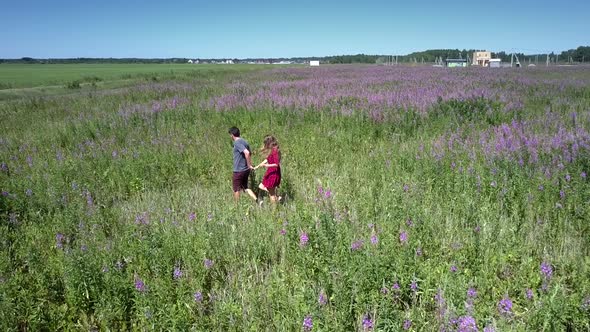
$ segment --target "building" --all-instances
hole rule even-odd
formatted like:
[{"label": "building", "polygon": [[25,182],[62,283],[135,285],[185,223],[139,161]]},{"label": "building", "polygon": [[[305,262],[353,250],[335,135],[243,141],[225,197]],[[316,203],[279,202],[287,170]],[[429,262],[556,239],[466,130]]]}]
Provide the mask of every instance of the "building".
[{"label": "building", "polygon": [[467,67],[468,63],[466,59],[446,59],[445,62],[446,67]]},{"label": "building", "polygon": [[477,51],[473,53],[473,60],[472,65],[475,65],[484,67],[488,67],[490,63],[491,57],[491,52],[485,51]]},{"label": "building", "polygon": [[501,66],[501,59],[490,59],[489,62],[489,67],[492,68],[500,68]]},{"label": "building", "polygon": [[194,63],[193,62],[193,60],[189,59],[188,62],[190,64]]},{"label": "building", "polygon": [[310,66],[319,66],[320,64],[319,60],[311,60],[309,63]]}]

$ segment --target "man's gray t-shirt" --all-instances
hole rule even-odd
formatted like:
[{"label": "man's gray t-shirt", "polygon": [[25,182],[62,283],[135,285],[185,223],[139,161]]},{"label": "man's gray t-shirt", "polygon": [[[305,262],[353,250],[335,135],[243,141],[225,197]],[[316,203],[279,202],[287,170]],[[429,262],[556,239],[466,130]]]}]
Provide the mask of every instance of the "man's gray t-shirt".
[{"label": "man's gray t-shirt", "polygon": [[241,172],[245,171],[249,169],[247,163],[245,156],[243,152],[246,150],[251,151],[248,142],[241,138],[234,141],[233,150],[233,172]]}]

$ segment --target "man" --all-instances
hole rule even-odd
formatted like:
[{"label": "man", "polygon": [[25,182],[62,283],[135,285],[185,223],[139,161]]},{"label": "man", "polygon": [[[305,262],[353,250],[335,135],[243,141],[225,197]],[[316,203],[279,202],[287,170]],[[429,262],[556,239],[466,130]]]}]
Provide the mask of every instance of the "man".
[{"label": "man", "polygon": [[250,172],[253,168],[251,160],[251,151],[248,142],[240,137],[240,130],[236,127],[231,127],[228,131],[233,142],[233,178],[232,180],[233,184],[234,200],[237,204],[240,196],[240,191],[245,191],[255,202],[257,198],[255,194],[248,186]]}]

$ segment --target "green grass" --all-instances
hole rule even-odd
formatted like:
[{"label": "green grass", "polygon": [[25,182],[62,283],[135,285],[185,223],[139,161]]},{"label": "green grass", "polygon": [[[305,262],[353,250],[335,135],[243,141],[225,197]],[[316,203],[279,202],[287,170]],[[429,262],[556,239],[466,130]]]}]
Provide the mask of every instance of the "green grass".
[{"label": "green grass", "polygon": [[224,65],[202,64],[197,65],[189,64],[0,64],[0,87],[5,89],[12,88],[28,88],[45,86],[64,85],[73,81],[84,83],[125,80],[135,78],[155,78],[159,77],[208,74],[221,68],[228,72],[237,72],[251,70],[261,66],[249,65]]}]

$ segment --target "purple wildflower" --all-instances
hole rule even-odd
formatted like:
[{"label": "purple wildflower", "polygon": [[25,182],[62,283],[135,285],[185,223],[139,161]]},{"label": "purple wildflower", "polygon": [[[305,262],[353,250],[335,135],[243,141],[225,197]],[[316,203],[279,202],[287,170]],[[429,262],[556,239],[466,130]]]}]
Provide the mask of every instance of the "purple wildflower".
[{"label": "purple wildflower", "polygon": [[479,233],[481,230],[480,226],[476,226],[474,229],[475,234],[476,233]]},{"label": "purple wildflower", "polygon": [[284,228],[280,230],[280,234],[284,236],[287,232]]},{"label": "purple wildflower", "polygon": [[195,212],[191,212],[189,215],[189,221],[194,221],[196,217],[196,213]]},{"label": "purple wildflower", "polygon": [[541,263],[540,268],[540,272],[543,277],[547,280],[551,279],[553,271],[551,264],[545,261]]},{"label": "purple wildflower", "polygon": [[392,291],[394,291],[395,292],[400,290],[400,286],[399,286],[398,282],[395,282],[392,286]]},{"label": "purple wildflower", "polygon": [[91,207],[92,206],[94,205],[93,197],[92,196],[90,192],[91,191],[86,190],[85,193],[86,198],[87,202],[87,205]]},{"label": "purple wildflower", "polygon": [[205,260],[204,258],[204,265],[206,269],[210,269],[214,264],[214,261],[211,260],[206,258]]},{"label": "purple wildflower", "polygon": [[200,303],[203,301],[203,296],[201,292],[200,291],[196,291],[193,296],[195,302]]},{"label": "purple wildflower", "polygon": [[406,231],[402,231],[399,236],[399,239],[402,244],[403,244],[407,243],[408,239],[408,233]]},{"label": "purple wildflower", "polygon": [[330,198],[332,195],[331,191],[329,189],[325,191],[325,198]]},{"label": "purple wildflower", "polygon": [[372,320],[369,315],[365,315],[363,319],[363,324],[362,322],[363,327],[363,331],[372,331],[374,326],[374,324]]},{"label": "purple wildflower", "polygon": [[458,269],[456,265],[451,265],[450,270],[450,271],[454,273],[455,271],[456,273]]},{"label": "purple wildflower", "polygon": [[8,165],[6,163],[2,162],[0,165],[0,170],[4,172],[8,172]]},{"label": "purple wildflower", "polygon": [[506,315],[510,315],[512,312],[512,308],[513,304],[511,300],[508,296],[509,295],[505,295],[503,299],[499,301],[498,306],[498,310],[500,313],[501,314]]},{"label": "purple wildflower", "polygon": [[562,201],[565,197],[565,192],[562,190],[561,189],[559,195],[560,193],[560,199],[562,199]]},{"label": "purple wildflower", "polygon": [[175,266],[173,274],[173,278],[176,280],[182,277],[183,275],[183,273],[179,266]]},{"label": "purple wildflower", "polygon": [[63,249],[63,241],[65,240],[65,236],[63,234],[59,233],[57,233],[56,236],[56,247],[59,249]]},{"label": "purple wildflower", "polygon": [[311,315],[308,315],[304,318],[303,323],[303,330],[306,331],[311,331],[313,327],[313,323]]},{"label": "purple wildflower", "polygon": [[566,174],[565,179],[568,183],[571,179],[571,176],[568,174]]},{"label": "purple wildflower", "polygon": [[526,297],[528,300],[532,300],[534,295],[532,289],[528,288],[530,289],[526,289],[525,295],[526,293]]},{"label": "purple wildflower", "polygon": [[543,191],[544,190],[544,186],[543,185],[539,185],[538,188],[539,191]]},{"label": "purple wildflower", "polygon": [[413,220],[410,218],[409,217],[406,221],[406,225],[409,227],[413,227],[414,225]]},{"label": "purple wildflower", "polygon": [[586,172],[582,171],[580,175],[582,179],[586,179],[587,175]]},{"label": "purple wildflower", "polygon": [[489,325],[485,327],[483,331],[484,332],[495,332],[495,330],[493,326]]},{"label": "purple wildflower", "polygon": [[409,190],[409,186],[406,184],[404,184],[403,189],[404,192],[408,192]]},{"label": "purple wildflower", "polygon": [[9,196],[9,192],[5,191],[2,191],[2,196],[7,197]]},{"label": "purple wildflower", "polygon": [[477,292],[475,288],[471,287],[467,290],[467,295],[469,298],[473,298],[477,297]]},{"label": "purple wildflower", "polygon": [[404,319],[403,328],[404,330],[408,330],[410,329],[412,325],[412,321],[408,319],[406,319],[405,321]]},{"label": "purple wildflower", "polygon": [[410,285],[410,289],[414,292],[416,292],[418,288],[418,286],[416,280],[413,280]]},{"label": "purple wildflower", "polygon": [[376,234],[373,234],[371,237],[371,243],[375,245],[376,244],[378,244],[379,240]]},{"label": "purple wildflower", "polygon": [[327,303],[327,297],[324,291],[322,290],[319,295],[318,300],[319,305],[322,306],[326,305]]},{"label": "purple wildflower", "polygon": [[32,196],[33,193],[31,189],[27,189],[25,193],[27,197],[28,195],[28,197]]},{"label": "purple wildflower", "polygon": [[143,281],[140,278],[136,276],[135,279],[135,286],[136,290],[143,293],[144,292],[148,289],[147,288]]},{"label": "purple wildflower", "polygon": [[143,212],[143,213],[136,215],[135,222],[136,224],[147,225],[149,224],[149,217],[147,212]]},{"label": "purple wildflower", "polygon": [[475,318],[471,316],[460,316],[458,322],[458,332],[477,332],[478,330]]},{"label": "purple wildflower", "polygon": [[364,242],[361,240],[360,240],[353,242],[351,245],[351,249],[352,251],[356,251],[362,249]]},{"label": "purple wildflower", "polygon": [[309,238],[307,233],[305,232],[301,232],[300,237],[300,246],[303,247],[307,245]]}]

